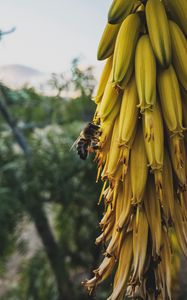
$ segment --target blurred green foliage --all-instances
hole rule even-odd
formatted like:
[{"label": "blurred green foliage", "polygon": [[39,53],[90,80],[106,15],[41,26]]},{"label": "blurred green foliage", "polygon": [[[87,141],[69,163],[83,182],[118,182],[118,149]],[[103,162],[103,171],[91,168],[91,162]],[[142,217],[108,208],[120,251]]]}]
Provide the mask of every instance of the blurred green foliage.
[{"label": "blurred green foliage", "polygon": [[[20,236],[24,229],[24,221],[26,215],[35,225],[44,246],[37,251],[32,258],[23,260],[16,276],[16,283],[10,285],[8,291],[0,299],[5,300],[54,300],[69,299],[78,300],[90,299],[79,282],[91,276],[91,270],[97,266],[100,259],[98,248],[94,244],[94,240],[99,233],[98,220],[101,216],[100,210],[96,205],[101,185],[95,183],[96,169],[92,161],[94,157],[89,157],[87,161],[81,161],[75,151],[70,149],[86,122],[91,120],[95,107],[91,98],[95,82],[92,68],[81,71],[78,66],[79,60],[74,60],[71,67],[71,76],[67,81],[64,75],[53,74],[50,83],[54,90],[55,96],[46,96],[38,93],[32,88],[24,88],[18,91],[13,91],[1,85],[3,100],[0,96],[0,101],[4,101],[7,109],[13,118],[15,126],[26,139],[30,151],[30,163],[20,148],[10,128],[3,116],[0,117],[0,252],[0,264],[1,276],[6,278],[5,266],[14,252],[20,250],[24,255],[24,242],[20,241]],[[62,281],[63,288],[59,296],[58,278]],[[59,257],[50,259],[51,252],[55,250]],[[106,295],[103,289],[97,299],[103,299]]]}]

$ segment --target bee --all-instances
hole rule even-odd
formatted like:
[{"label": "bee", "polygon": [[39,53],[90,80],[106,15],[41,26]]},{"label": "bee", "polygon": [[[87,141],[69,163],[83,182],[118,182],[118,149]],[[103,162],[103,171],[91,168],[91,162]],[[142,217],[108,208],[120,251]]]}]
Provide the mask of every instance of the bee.
[{"label": "bee", "polygon": [[100,129],[100,125],[90,122],[86,125],[86,126],[81,132],[78,138],[75,142],[72,147],[75,145],[76,145],[76,149],[79,156],[82,160],[86,160],[87,157],[89,152],[92,152],[99,149],[98,143],[100,134],[101,134]]}]

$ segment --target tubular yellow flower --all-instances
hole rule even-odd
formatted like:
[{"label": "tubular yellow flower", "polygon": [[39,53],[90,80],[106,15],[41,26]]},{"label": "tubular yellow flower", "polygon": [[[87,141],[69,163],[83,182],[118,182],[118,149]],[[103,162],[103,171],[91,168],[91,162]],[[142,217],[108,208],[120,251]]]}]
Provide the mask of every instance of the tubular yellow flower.
[{"label": "tubular yellow flower", "polygon": [[[108,21],[114,25],[107,24],[99,45],[98,58],[103,59],[109,57],[105,65],[98,88],[95,100],[97,104],[96,112],[89,130],[84,130],[80,136],[77,147],[80,143],[84,143],[86,154],[95,151],[95,160],[98,165],[97,182],[101,176],[103,186],[98,204],[103,203],[105,208],[100,224],[102,232],[96,240],[96,244],[103,243],[105,247],[103,262],[94,272],[93,278],[84,282],[88,292],[92,292],[95,287],[106,279],[110,274],[114,275],[113,287],[111,294],[107,300],[122,300],[126,295],[129,299],[156,300],[172,299],[173,257],[177,263],[180,259],[175,257],[180,250],[187,258],[187,135],[186,131],[187,123],[187,71],[186,67],[187,55],[186,46],[187,24],[186,12],[187,4],[186,0],[149,0],[142,2],[138,0],[113,0],[108,16]],[[175,240],[181,248],[174,252],[170,250]],[[167,20],[171,15],[173,20]]]}]

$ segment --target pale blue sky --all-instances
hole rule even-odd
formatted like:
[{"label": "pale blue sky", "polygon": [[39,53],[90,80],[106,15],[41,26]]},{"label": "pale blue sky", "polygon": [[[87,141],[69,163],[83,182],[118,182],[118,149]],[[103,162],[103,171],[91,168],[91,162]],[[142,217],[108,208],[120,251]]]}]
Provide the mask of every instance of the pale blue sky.
[{"label": "pale blue sky", "polygon": [[97,46],[102,32],[106,22],[107,14],[108,9],[112,0],[6,0],[1,2],[0,9],[0,30],[7,30],[13,26],[17,27],[16,32],[8,36],[4,37],[0,44],[0,65],[11,64],[22,64],[30,66],[46,72],[60,72],[69,67],[71,59],[81,54],[84,58],[84,63],[98,65],[96,58]]}]

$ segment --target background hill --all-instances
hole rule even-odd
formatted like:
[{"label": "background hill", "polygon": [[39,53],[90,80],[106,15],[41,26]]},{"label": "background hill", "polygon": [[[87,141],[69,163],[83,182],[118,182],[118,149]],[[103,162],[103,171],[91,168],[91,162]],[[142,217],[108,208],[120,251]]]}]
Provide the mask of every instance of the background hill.
[{"label": "background hill", "polygon": [[0,66],[0,81],[2,82],[9,87],[14,89],[18,89],[26,85],[27,86],[33,86],[38,89],[40,90],[44,90],[50,77],[50,74],[46,74],[36,69],[32,68],[28,66],[16,64],[11,64],[13,65],[6,65]]}]

